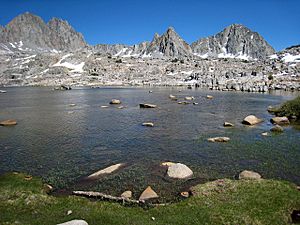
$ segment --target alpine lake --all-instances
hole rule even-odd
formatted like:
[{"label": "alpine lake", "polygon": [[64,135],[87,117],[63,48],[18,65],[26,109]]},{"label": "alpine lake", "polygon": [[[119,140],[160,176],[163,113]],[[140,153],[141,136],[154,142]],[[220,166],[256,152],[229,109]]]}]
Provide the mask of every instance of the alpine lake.
[{"label": "alpine lake", "polygon": [[[40,177],[55,188],[54,194],[60,195],[75,190],[97,191],[116,196],[127,190],[132,190],[134,198],[138,198],[141,193],[147,186],[151,186],[159,196],[159,202],[177,201],[180,192],[186,190],[193,185],[221,178],[234,178],[244,169],[260,172],[263,178],[285,180],[300,184],[300,126],[295,124],[284,127],[284,132],[280,134],[273,134],[269,131],[272,126],[270,120],[273,116],[266,111],[269,105],[276,106],[300,94],[296,92],[246,93],[238,92],[225,92],[175,87],[153,88],[129,87],[78,88],[68,91],[55,91],[51,88],[29,87],[14,87],[2,89],[8,92],[0,94],[0,120],[17,119],[18,125],[9,127],[0,127],[0,174],[13,171],[23,172]],[[191,168],[194,174],[190,179],[178,180],[166,177],[166,167],[160,166],[162,162],[181,162]],[[82,182],[83,178],[99,170],[118,163],[122,163],[126,165],[116,172],[102,177],[92,182]],[[250,113],[265,121],[254,126],[243,125],[241,121]],[[231,139],[228,143],[211,143],[206,139],[217,136],[225,136]],[[196,104],[177,104],[187,96],[194,96]],[[140,103],[157,104],[157,108],[144,109],[139,107]],[[111,99],[120,99],[122,103],[118,105],[109,105]],[[234,127],[222,127],[225,121],[233,123]],[[154,127],[141,126],[145,122],[154,122]],[[176,95],[178,101],[171,101],[169,94]],[[207,99],[206,95],[212,95],[214,99]],[[269,132],[268,136],[260,135],[264,132]]]}]

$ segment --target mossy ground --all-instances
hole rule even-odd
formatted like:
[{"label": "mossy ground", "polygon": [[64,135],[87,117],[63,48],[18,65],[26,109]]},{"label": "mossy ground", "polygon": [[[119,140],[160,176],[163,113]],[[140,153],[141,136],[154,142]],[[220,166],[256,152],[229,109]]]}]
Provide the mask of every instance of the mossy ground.
[{"label": "mossy ground", "polygon": [[279,107],[275,112],[276,115],[281,116],[285,116],[289,117],[296,116],[298,121],[299,119],[300,121],[300,96],[299,96],[294,99],[286,102]]},{"label": "mossy ground", "polygon": [[[300,209],[300,194],[295,185],[287,182],[270,180],[250,181],[240,181],[224,179],[224,180],[211,182],[193,187],[194,196],[184,201],[166,206],[162,206],[148,209],[144,209],[140,207],[124,206],[117,203],[93,201],[83,198],[74,196],[56,197],[47,194],[45,190],[45,186],[39,178],[29,178],[25,175],[20,173],[10,173],[0,177],[0,224],[55,224],[60,223],[74,219],[84,219],[90,224],[172,224],[178,224],[182,225],[187,224],[240,224],[255,225],[266,224],[279,225],[291,223],[291,214],[293,210]],[[67,215],[67,210],[72,210],[73,214]]]}]

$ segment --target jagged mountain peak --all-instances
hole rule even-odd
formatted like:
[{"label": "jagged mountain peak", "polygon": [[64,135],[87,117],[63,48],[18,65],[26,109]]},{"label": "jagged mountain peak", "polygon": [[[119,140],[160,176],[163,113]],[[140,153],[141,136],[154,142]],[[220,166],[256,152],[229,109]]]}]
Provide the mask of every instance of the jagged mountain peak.
[{"label": "jagged mountain peak", "polygon": [[148,48],[146,49],[145,54],[158,55],[169,57],[175,57],[190,56],[192,53],[190,46],[176,33],[174,28],[173,27],[169,27],[165,33],[160,36],[157,34],[155,34],[153,40],[150,44]]},{"label": "jagged mountain peak", "polygon": [[263,39],[263,37],[256,32],[251,31],[250,29],[245,26],[241,24],[232,24],[220,32],[215,35],[205,38],[200,39],[197,41],[191,44],[194,53],[198,55],[208,57],[206,56],[221,57],[236,57],[244,59],[263,59],[270,55],[274,54],[275,50]]},{"label": "jagged mountain peak", "polygon": [[17,16],[10,21],[0,33],[0,42],[8,45],[11,43],[22,42],[22,49],[21,46],[17,50],[27,49],[39,51],[42,50],[50,50],[54,49],[59,50],[74,50],[87,46],[81,34],[76,32],[69,24],[68,22],[57,18],[53,18],[46,24],[41,17],[28,12],[26,12]]}]

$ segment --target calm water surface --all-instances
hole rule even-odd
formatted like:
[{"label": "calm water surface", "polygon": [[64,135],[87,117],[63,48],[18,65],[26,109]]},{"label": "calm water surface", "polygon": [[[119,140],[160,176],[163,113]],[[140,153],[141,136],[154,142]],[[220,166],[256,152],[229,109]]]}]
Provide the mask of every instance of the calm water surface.
[{"label": "calm water surface", "polygon": [[[150,184],[160,195],[162,201],[170,199],[174,194],[195,183],[226,177],[232,178],[243,169],[255,170],[267,178],[285,179],[300,184],[300,130],[292,126],[286,127],[283,134],[264,137],[260,135],[272,127],[269,121],[272,116],[265,111],[269,105],[276,105],[297,95],[291,93],[279,94],[263,94],[190,90],[175,88],[152,88],[153,93],[149,93],[149,89],[139,88],[123,88],[77,89],[70,91],[53,91],[49,88],[7,88],[7,93],[0,95],[0,120],[12,118],[18,120],[18,125],[13,127],[0,127],[0,173],[11,171],[20,171],[40,176],[55,187],[77,189],[76,184],[81,178],[98,170],[117,163],[126,163],[126,167],[118,172],[105,177],[81,189],[101,191],[111,194],[117,195],[128,189],[133,191],[136,197]],[[160,163],[166,161],[180,162],[189,166],[194,172],[194,178],[187,181],[175,181],[165,177],[165,170],[159,167]],[[241,124],[242,119],[250,113],[264,119],[263,123],[253,127],[248,127]],[[198,105],[180,105],[168,98],[170,93],[181,98],[193,95]],[[209,143],[205,139],[215,136],[228,136],[232,140],[228,143]],[[107,105],[112,98],[120,99],[125,109],[118,109],[116,105],[101,109],[100,105]],[[139,109],[138,104],[143,102],[157,104],[160,108],[152,109]],[[225,120],[235,124],[235,128],[224,128],[222,125]],[[141,126],[142,122],[152,121],[156,125],[152,128]],[[206,100],[207,93],[214,96],[213,100]],[[75,103],[74,108],[68,105]]]}]

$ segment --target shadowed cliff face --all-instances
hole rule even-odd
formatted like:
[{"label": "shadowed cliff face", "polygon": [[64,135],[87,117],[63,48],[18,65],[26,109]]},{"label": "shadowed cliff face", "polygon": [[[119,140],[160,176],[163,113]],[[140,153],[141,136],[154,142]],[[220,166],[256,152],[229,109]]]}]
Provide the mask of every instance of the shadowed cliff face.
[{"label": "shadowed cliff face", "polygon": [[5,43],[19,43],[14,46],[23,49],[27,48],[32,49],[42,49],[71,50],[75,50],[87,46],[81,34],[76,32],[67,22],[59,19],[54,18],[47,24],[39,17],[29,13],[25,13],[20,15],[16,17],[4,28],[0,29],[0,42]]},{"label": "shadowed cliff face", "polygon": [[227,56],[231,54],[233,56],[242,56],[260,59],[264,58],[275,53],[275,50],[264,40],[262,36],[257,33],[252,31],[246,27],[242,25],[237,24],[233,24],[226,28],[221,32],[213,36],[201,39],[191,44],[194,53],[202,55],[208,54],[208,56]]}]

